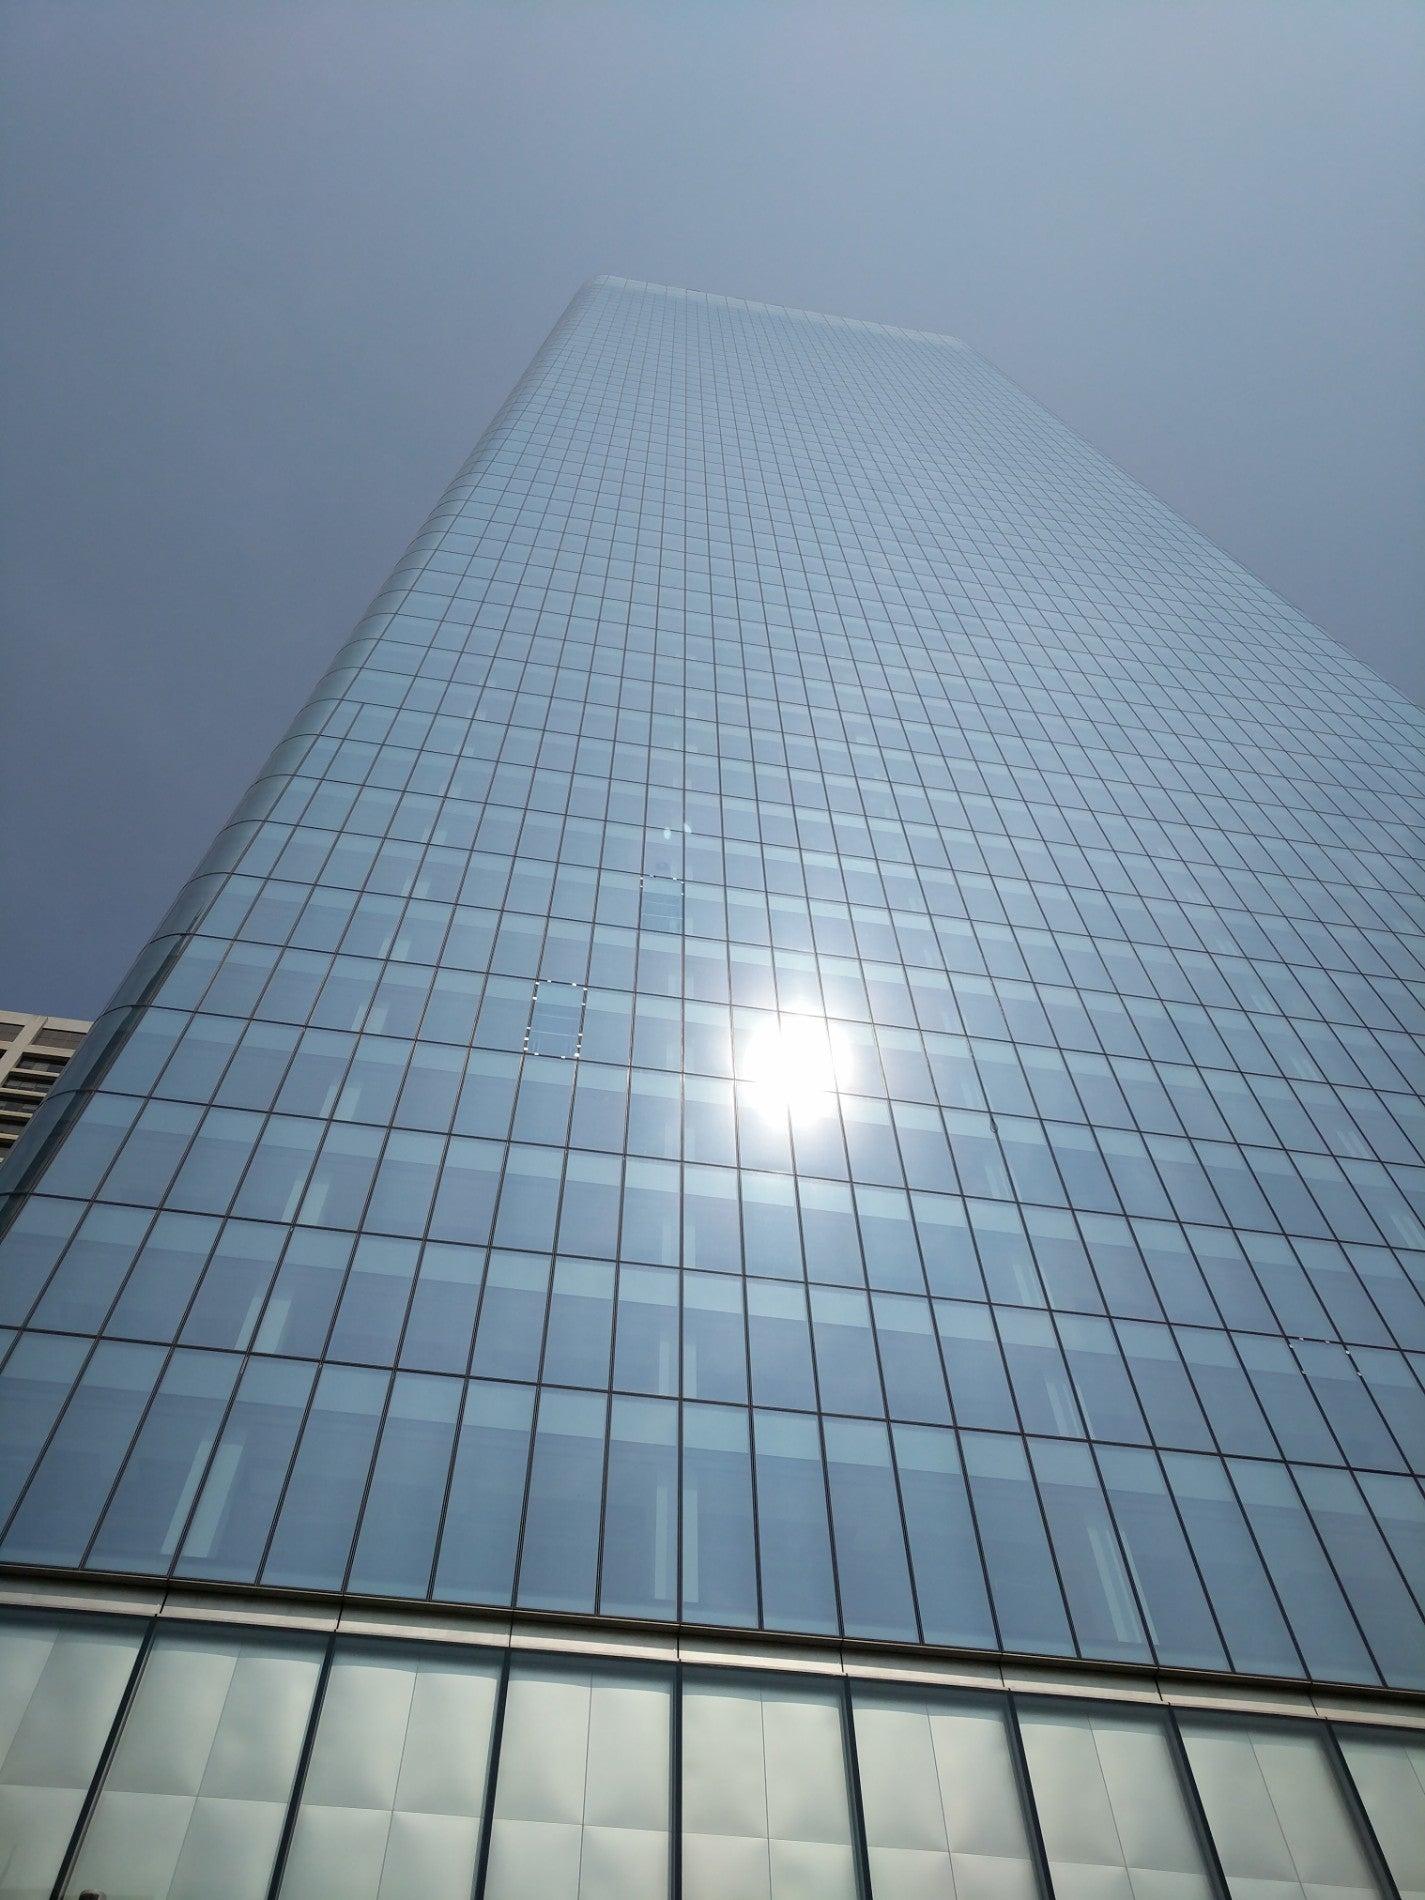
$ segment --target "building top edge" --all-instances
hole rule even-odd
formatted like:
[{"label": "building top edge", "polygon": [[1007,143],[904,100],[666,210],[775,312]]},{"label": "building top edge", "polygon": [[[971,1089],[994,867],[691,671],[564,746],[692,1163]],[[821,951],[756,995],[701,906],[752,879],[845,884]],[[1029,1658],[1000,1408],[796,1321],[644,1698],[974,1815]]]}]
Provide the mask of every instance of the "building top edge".
[{"label": "building top edge", "polygon": [[644,292],[736,311],[786,316],[848,329],[945,345],[956,350],[969,347],[959,338],[949,334],[883,323],[794,306],[788,306],[611,274],[600,274],[588,279],[587,288],[612,288]]}]

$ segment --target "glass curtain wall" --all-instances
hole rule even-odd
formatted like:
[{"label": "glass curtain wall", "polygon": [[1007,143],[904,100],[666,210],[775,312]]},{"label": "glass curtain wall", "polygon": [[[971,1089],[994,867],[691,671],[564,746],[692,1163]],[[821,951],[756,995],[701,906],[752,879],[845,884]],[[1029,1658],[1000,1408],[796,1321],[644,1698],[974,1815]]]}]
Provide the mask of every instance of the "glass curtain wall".
[{"label": "glass curtain wall", "polygon": [[602,278],[575,298],[0,1171],[0,1564],[974,1649],[1425,1690],[1425,774],[1425,717],[951,338]]},{"label": "glass curtain wall", "polygon": [[0,1897],[103,1894],[110,1900],[420,1900],[455,1894],[483,1900],[865,1900],[1292,1900],[1420,1900],[1425,1729],[1177,1710],[1159,1704],[888,1683],[822,1672],[725,1668],[162,1620],[155,1624],[12,1611],[0,1619]]}]

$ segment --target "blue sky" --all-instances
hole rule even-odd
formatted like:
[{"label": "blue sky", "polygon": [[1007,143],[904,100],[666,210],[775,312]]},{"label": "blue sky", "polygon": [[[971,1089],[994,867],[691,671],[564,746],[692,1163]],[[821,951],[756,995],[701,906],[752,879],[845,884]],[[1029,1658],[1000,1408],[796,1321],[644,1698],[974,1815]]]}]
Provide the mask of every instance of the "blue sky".
[{"label": "blue sky", "polygon": [[0,704],[1,1005],[79,1015],[95,1012],[578,282],[602,270],[957,333],[1400,688],[1425,699],[1422,338],[1425,8],[1374,0],[994,0],[994,4],[799,4],[300,0],[301,4],[30,0],[0,14],[0,106],[7,190],[0,213],[5,672]]}]

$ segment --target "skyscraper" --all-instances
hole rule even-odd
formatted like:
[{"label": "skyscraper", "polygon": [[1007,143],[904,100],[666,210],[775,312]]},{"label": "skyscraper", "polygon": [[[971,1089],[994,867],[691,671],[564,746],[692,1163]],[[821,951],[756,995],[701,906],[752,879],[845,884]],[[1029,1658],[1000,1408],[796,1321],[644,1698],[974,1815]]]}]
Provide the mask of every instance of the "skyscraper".
[{"label": "skyscraper", "polygon": [[4,1434],[0,1894],[183,1896],[965,1900],[1419,1895],[1425,1882],[1425,1167],[1422,715],[953,339],[603,277],[577,295],[0,1171]]},{"label": "skyscraper", "polygon": [[6,1155],[81,1042],[90,1025],[76,1020],[0,1012],[0,1161]]}]

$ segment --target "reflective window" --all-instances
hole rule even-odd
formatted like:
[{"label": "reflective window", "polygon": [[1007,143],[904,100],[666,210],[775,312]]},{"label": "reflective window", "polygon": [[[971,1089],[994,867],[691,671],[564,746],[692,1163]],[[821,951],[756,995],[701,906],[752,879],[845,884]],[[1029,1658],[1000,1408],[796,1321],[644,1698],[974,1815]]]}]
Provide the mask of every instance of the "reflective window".
[{"label": "reflective window", "polygon": [[1049,1866],[1056,1893],[1121,1894],[1162,1891],[1209,1900],[1214,1890],[1161,1718],[1132,1711],[1032,1705],[1020,1711],[1020,1729]]},{"label": "reflective window", "polygon": [[511,1667],[492,1817],[485,1900],[522,1900],[535,1893],[553,1900],[595,1900],[595,1896],[646,1895],[655,1900],[670,1890],[669,1785],[671,1750],[671,1685],[664,1673],[603,1665],[584,1668],[522,1660]]},{"label": "reflective window", "polygon": [[854,1900],[857,1896],[840,1695],[836,1687],[790,1678],[785,1681],[749,1679],[688,1679],[683,1695],[682,1890],[686,1900],[760,1900],[760,1896],[806,1893],[832,1900]]},{"label": "reflective window", "polygon": [[148,1655],[65,1893],[90,1891],[170,1899],[220,1892],[234,1900],[262,1900],[268,1890],[320,1671],[322,1643],[285,1635],[178,1627],[160,1631]]},{"label": "reflective window", "polygon": [[1037,1900],[1040,1894],[1003,1706],[943,1691],[922,1695],[857,1685],[852,1696],[859,1776],[873,1893],[878,1894],[994,1894],[1008,1900]]},{"label": "reflective window", "polygon": [[419,1896],[469,1891],[479,1851],[498,1663],[478,1650],[352,1644],[340,1648],[331,1666],[279,1893],[287,1900],[324,1900],[338,1892],[368,1893],[380,1900],[419,1900]]},{"label": "reflective window", "polygon": [[56,1879],[141,1646],[142,1628],[112,1619],[52,1618],[9,1613],[0,1622],[0,1893],[18,1900],[49,1893]]},{"label": "reflective window", "polygon": [[1342,1754],[1402,1900],[1421,1900],[1425,1893],[1425,1743],[1407,1734],[1376,1735],[1356,1731],[1339,1734]]},{"label": "reflective window", "polygon": [[1325,1724],[1318,1719],[1173,1714],[1124,1690],[1109,1702],[1073,1695],[994,1694],[919,1681],[843,1678],[798,1668],[772,1674],[685,1665],[678,1691],[672,1668],[650,1661],[348,1636],[162,1617],[145,1637],[139,1621],[13,1611],[0,1632],[0,1892],[34,1898],[59,1877],[68,1900],[90,1890],[125,1898],[282,1895],[467,1893],[484,1863],[486,1894],[665,1894],[677,1851],[687,1893],[856,1895],[863,1853],[875,1894],[1041,1895],[1040,1851],[1055,1894],[1213,1893],[1216,1864],[1237,1900],[1273,1894],[1382,1896],[1387,1866],[1403,1899],[1420,1896],[1425,1763],[1414,1730]]},{"label": "reflective window", "polygon": [[6,1168],[0,1252],[0,1554],[12,1561],[568,1613],[591,1612],[1418,1689],[1425,1684],[1425,1125],[1422,715],[953,339],[604,277],[583,288],[277,746]]},{"label": "reflective window", "polygon": [[1380,1892],[1334,1776],[1325,1742],[1309,1727],[1231,1725],[1195,1720],[1182,1724],[1187,1755],[1233,1900],[1249,1900],[1266,1889],[1288,1896],[1318,1894],[1324,1889],[1352,1900],[1373,1900]]}]

